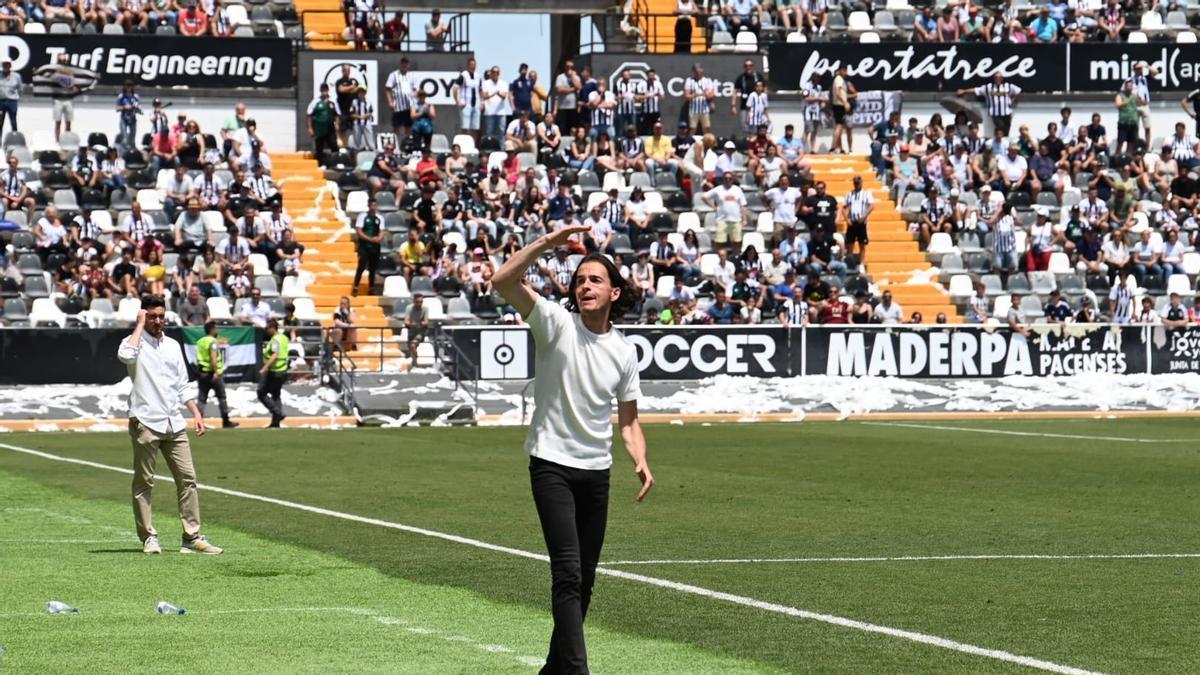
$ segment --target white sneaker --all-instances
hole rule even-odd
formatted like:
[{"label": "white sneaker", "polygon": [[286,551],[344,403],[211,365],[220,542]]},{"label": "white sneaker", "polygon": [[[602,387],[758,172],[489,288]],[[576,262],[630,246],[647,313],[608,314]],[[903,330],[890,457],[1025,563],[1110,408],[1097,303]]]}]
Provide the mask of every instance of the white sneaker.
[{"label": "white sneaker", "polygon": [[207,542],[206,536],[201,535],[191,542],[184,542],[181,546],[180,553],[197,553],[201,554],[214,555],[223,553],[223,549]]},{"label": "white sneaker", "polygon": [[143,542],[143,552],[146,554],[161,554],[162,550],[158,538],[155,536],[150,536]]}]

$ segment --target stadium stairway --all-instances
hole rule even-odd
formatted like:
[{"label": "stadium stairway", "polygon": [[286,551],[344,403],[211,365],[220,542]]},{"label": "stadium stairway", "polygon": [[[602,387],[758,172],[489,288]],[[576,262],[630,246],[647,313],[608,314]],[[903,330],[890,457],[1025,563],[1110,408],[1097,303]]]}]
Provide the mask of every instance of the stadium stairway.
[{"label": "stadium stairway", "polygon": [[[813,167],[814,179],[826,181],[827,192],[840,198],[852,190],[852,181],[855,176],[861,176],[867,189],[871,190],[877,205],[869,222],[870,243],[868,247],[866,272],[881,291],[891,290],[895,300],[903,309],[907,318],[915,311],[920,311],[925,323],[933,323],[938,313],[945,313],[950,323],[960,323],[962,319],[944,288],[936,282],[936,271],[919,248],[919,244],[896,206],[888,197],[888,190],[875,176],[867,158],[860,156],[808,155]],[[844,232],[845,224],[838,224],[839,231]]]},{"label": "stadium stairway", "polygon": [[[643,32],[650,52],[655,53],[674,53],[674,30],[676,22],[675,11],[676,0],[645,0],[645,15],[638,17],[638,23]],[[706,52],[705,29],[693,26],[692,35],[692,53],[702,53]]]},{"label": "stadium stairway", "polygon": [[[340,220],[337,208],[337,193],[328,186],[316,161],[307,153],[277,153],[272,155],[273,171],[279,182],[285,208],[292,218],[297,240],[305,246],[302,268],[305,278],[311,279],[304,287],[314,306],[323,327],[333,327],[332,315],[343,296],[350,295],[357,258],[350,228]],[[350,298],[358,323],[357,348],[348,353],[358,371],[379,371],[386,365],[394,369],[402,366],[402,344],[388,324],[379,296],[366,294]]]},{"label": "stadium stairway", "polygon": [[295,0],[294,4],[302,19],[302,24],[311,48],[321,50],[348,50],[353,47],[345,39],[346,20],[342,10],[342,4],[336,0]]}]

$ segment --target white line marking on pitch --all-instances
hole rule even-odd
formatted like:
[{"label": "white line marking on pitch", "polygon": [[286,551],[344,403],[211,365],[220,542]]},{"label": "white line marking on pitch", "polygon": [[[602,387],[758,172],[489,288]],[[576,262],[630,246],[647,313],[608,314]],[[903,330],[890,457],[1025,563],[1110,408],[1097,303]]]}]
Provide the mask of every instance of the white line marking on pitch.
[{"label": "white line marking on pitch", "polygon": [[1081,435],[978,428],[895,422],[876,422],[864,421],[859,424],[874,426],[895,427],[930,430],[956,431],[989,434],[1067,439],[1080,440],[1105,441],[1154,444],[1171,443],[1196,443],[1191,439],[1166,439]]},{"label": "white line marking on pitch", "polygon": [[61,545],[84,544],[115,544],[119,543],[128,544],[141,543],[134,537],[103,539],[32,539],[10,538],[0,539],[0,545],[14,544],[29,545]]},{"label": "white line marking on pitch", "polygon": [[[1093,672],[1044,660],[964,643],[933,635],[874,624],[829,614],[819,613],[655,577],[602,567],[596,571],[604,575],[770,612],[897,638],[959,652],[1066,675],[1097,675]],[[197,484],[199,489],[339,519],[416,534],[542,562],[550,561],[546,555],[443,532],[323,508],[206,484]],[[23,447],[0,443],[0,448],[49,460],[73,464],[131,475],[131,469],[63,456]],[[163,481],[172,480],[165,476],[155,476]]]},{"label": "white line marking on pitch", "polygon": [[807,557],[785,558],[711,559],[633,560],[604,561],[602,565],[698,565],[773,563],[800,563],[845,562],[849,563],[868,562],[1012,560],[1104,560],[1200,558],[1200,553],[1137,553],[1133,554],[1080,554],[1070,555],[1034,554],[990,554],[968,555],[912,556],[878,557]]}]

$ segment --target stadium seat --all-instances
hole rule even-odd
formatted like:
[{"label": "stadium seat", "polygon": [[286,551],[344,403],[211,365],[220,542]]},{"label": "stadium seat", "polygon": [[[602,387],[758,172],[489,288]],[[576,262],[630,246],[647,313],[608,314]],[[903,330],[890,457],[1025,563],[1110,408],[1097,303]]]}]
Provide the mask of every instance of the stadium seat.
[{"label": "stadium seat", "polygon": [[369,194],[364,190],[350,192],[346,199],[345,211],[353,218],[359,214],[367,211],[368,207]]},{"label": "stadium seat", "polygon": [[26,253],[20,255],[17,259],[17,269],[24,275],[41,274],[43,270],[41,257],[34,253]]},{"label": "stadium seat", "polygon": [[952,298],[959,299],[968,298],[974,295],[974,290],[972,281],[970,276],[966,274],[956,274],[950,278],[948,290],[949,294]]},{"label": "stadium seat", "polygon": [[1126,42],[1129,44],[1145,44],[1149,42],[1147,34],[1144,31],[1136,30],[1129,33]]},{"label": "stadium seat", "polygon": [[719,259],[719,255],[715,253],[705,253],[700,256],[700,266],[702,274],[706,277],[710,278],[714,276],[718,270]]},{"label": "stadium seat", "polygon": [[1184,254],[1182,261],[1185,273],[1189,275],[1200,275],[1200,253],[1196,252],[1188,252]]},{"label": "stadium seat", "polygon": [[1185,274],[1173,274],[1168,278],[1166,290],[1167,294],[1177,293],[1182,296],[1189,297],[1195,295],[1189,277]]},{"label": "stadium seat", "polygon": [[3,317],[5,325],[27,325],[29,317],[28,310],[23,300],[16,298],[10,298],[4,301],[4,308]]},{"label": "stadium seat", "polygon": [[29,323],[35,327],[52,327],[65,328],[67,323],[67,316],[51,298],[39,298],[34,301],[29,316]]},{"label": "stadium seat", "polygon": [[138,315],[141,309],[141,302],[140,298],[130,296],[122,299],[118,305],[115,318],[119,323],[131,325],[136,323]]},{"label": "stadium seat", "polygon": [[269,274],[270,266],[268,258],[264,254],[258,253],[252,253],[250,256],[248,261],[250,266],[254,269],[256,275],[260,275]]},{"label": "stadium seat", "polygon": [[948,279],[955,275],[966,274],[968,271],[965,266],[961,255],[955,252],[945,254],[942,258],[939,265],[941,278]]},{"label": "stadium seat", "polygon": [[[269,274],[265,275],[256,275],[254,282],[255,287],[260,291],[263,298],[276,298],[280,297],[280,293],[277,287],[275,277]],[[269,266],[262,269],[269,269]]]},{"label": "stadium seat", "polygon": [[160,194],[157,190],[149,189],[143,189],[138,191],[136,197],[137,201],[141,206],[144,211],[160,211],[163,209],[162,198]]},{"label": "stadium seat", "polygon": [[1176,35],[1176,42],[1182,44],[1197,44],[1197,34],[1189,29],[1186,30],[1180,30]]},{"label": "stadium seat", "polygon": [[[206,300],[209,310],[210,318],[215,321],[226,323],[232,323],[233,319],[228,300],[223,297],[211,297]],[[295,277],[287,277],[290,279]]]},{"label": "stadium seat", "polygon": [[306,287],[306,284],[300,276],[286,276],[283,280],[281,297],[293,299],[310,297]]},{"label": "stadium seat", "polygon": [[860,43],[867,44],[877,44],[881,42],[881,38],[879,34],[873,31],[869,31],[861,34],[859,38]]},{"label": "stadium seat", "polygon": [[46,298],[50,296],[51,288],[46,279],[44,272],[39,274],[29,275],[24,278],[24,295],[31,299]]},{"label": "stadium seat", "polygon": [[743,234],[742,247],[743,252],[747,249],[752,246],[761,254],[768,250],[765,245],[765,242],[762,234],[758,232],[748,232]]},{"label": "stadium seat", "polygon": [[424,296],[430,296],[437,295],[431,277],[420,275],[418,276],[413,276],[410,285],[410,290],[413,295],[420,294]]},{"label": "stadium seat", "polygon": [[399,300],[412,298],[408,286],[407,281],[403,275],[396,274],[385,278],[382,294],[383,299]]},{"label": "stadium seat", "polygon": [[1040,295],[1048,295],[1057,288],[1055,273],[1048,271],[1034,271],[1028,273],[1031,292]]},{"label": "stadium seat", "polygon": [[655,296],[661,298],[669,298],[674,287],[675,277],[672,275],[662,275],[656,279],[656,287]]},{"label": "stadium seat", "polygon": [[[320,321],[320,317],[317,312],[314,303],[311,298],[303,297],[298,297],[291,300],[295,311],[295,318],[303,324],[310,324],[319,325]],[[290,279],[295,277],[286,277]]]},{"label": "stadium seat", "polygon": [[59,141],[59,147],[65,152],[71,154],[76,153],[81,144],[80,137],[76,133],[69,131],[62,131]]},{"label": "stadium seat", "polygon": [[758,43],[757,36],[752,32],[748,30],[743,30],[736,35],[734,51],[738,53],[753,53],[758,51]]},{"label": "stadium seat", "polygon": [[926,252],[933,255],[944,254],[956,251],[953,241],[949,233],[937,232],[931,235],[930,242]]},{"label": "stadium seat", "polygon": [[879,10],[875,12],[873,27],[875,31],[885,37],[894,37],[900,30],[896,23],[895,16],[890,10]]},{"label": "stadium seat", "polygon": [[734,50],[734,39],[730,33],[723,31],[717,31],[712,34],[710,45],[710,49],[714,52],[730,52]]},{"label": "stadium seat", "polygon": [[689,230],[698,231],[702,229],[701,223],[698,216],[695,212],[688,211],[679,214],[676,227],[677,231],[685,233]]},{"label": "stadium seat", "polygon": [[1049,262],[1048,271],[1053,274],[1060,275],[1074,274],[1074,270],[1071,267],[1069,258],[1066,253],[1060,252],[1055,252],[1051,254]]},{"label": "stadium seat", "polygon": [[39,22],[34,22],[32,21],[25,24],[24,29],[24,33],[30,35],[41,35],[46,34],[47,31],[45,25]]},{"label": "stadium seat", "polygon": [[470,321],[475,319],[475,316],[471,310],[471,302],[465,297],[460,295],[449,300],[446,316],[450,321],[457,322]]},{"label": "stadium seat", "polygon": [[121,25],[117,23],[106,23],[102,30],[102,34],[107,35],[124,35],[125,31]]},{"label": "stadium seat", "polygon": [[3,146],[5,150],[15,147],[24,147],[26,144],[25,136],[22,132],[14,131],[9,131],[4,135]]},{"label": "stadium seat", "polygon": [[802,32],[794,31],[787,34],[786,41],[788,43],[807,43],[807,38]]},{"label": "stadium seat", "polygon": [[90,326],[95,327],[106,327],[116,325],[116,314],[110,299],[104,298],[97,298],[92,300],[87,311],[87,320]]},{"label": "stadium seat", "polygon": [[1004,293],[1003,287],[999,275],[995,274],[986,274],[980,277],[980,281],[985,285],[985,294],[990,297],[996,297]]},{"label": "stadium seat", "polygon": [[69,189],[60,189],[54,191],[53,200],[53,206],[60,211],[79,211],[79,206],[75,192]]},{"label": "stadium seat", "polygon": [[774,231],[774,222],[773,215],[770,211],[759,212],[757,219],[755,231],[764,235],[764,236],[773,235]]},{"label": "stadium seat", "polygon": [[459,252],[464,254],[467,253],[466,248],[466,239],[461,233],[453,231],[444,233],[441,240],[445,246],[448,246],[452,243],[456,244]]}]

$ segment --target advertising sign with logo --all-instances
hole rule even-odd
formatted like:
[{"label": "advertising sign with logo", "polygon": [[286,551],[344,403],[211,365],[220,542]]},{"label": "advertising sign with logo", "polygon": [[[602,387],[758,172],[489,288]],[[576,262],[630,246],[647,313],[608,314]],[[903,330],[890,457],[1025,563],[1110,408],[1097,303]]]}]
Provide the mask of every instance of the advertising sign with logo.
[{"label": "advertising sign with logo", "polygon": [[1145,358],[1141,340],[1127,333],[1142,330],[1105,326],[1034,326],[1027,336],[1004,329],[988,330],[973,327],[945,328],[899,328],[809,327],[806,332],[805,374],[849,376],[942,377],[975,377],[994,378],[1014,375],[1063,376],[1085,373],[1121,373],[1144,372]]},{"label": "advertising sign with logo", "polygon": [[1071,91],[1116,91],[1123,82],[1135,74],[1135,64],[1146,61],[1147,67],[1144,73],[1149,79],[1148,83],[1151,90],[1190,90],[1200,87],[1200,56],[1192,45],[1158,44],[1076,44],[1070,46],[1069,79]]},{"label": "advertising sign with logo", "polygon": [[311,148],[311,140],[305,132],[304,114],[308,104],[315,96],[321,83],[328,83],[333,92],[343,64],[350,65],[354,77],[367,85],[370,98],[375,107],[376,132],[391,132],[391,111],[388,105],[385,87],[389,74],[397,69],[401,58],[408,58],[415,87],[429,96],[429,102],[442,107],[434,123],[434,131],[451,137],[458,132],[458,115],[444,107],[454,105],[451,90],[455,79],[472,54],[461,53],[347,52],[340,58],[327,51],[301,51],[298,55],[298,147]]},{"label": "advertising sign with logo", "polygon": [[293,54],[290,40],[266,38],[232,40],[228,39],[196,37],[183,40],[173,37],[142,35],[121,38],[93,35],[2,35],[0,39],[0,60],[10,60],[26,82],[33,82],[35,68],[55,62],[60,54],[67,54],[70,65],[98,73],[98,85],[119,86],[127,79],[139,84],[167,87],[178,86],[230,89],[238,87],[278,88],[291,86]]},{"label": "advertising sign with logo", "polygon": [[[734,90],[734,82],[743,71],[743,63],[747,60],[744,54],[706,55],[642,54],[615,54],[598,53],[579,56],[576,60],[578,67],[587,64],[592,67],[594,77],[607,79],[611,87],[620,77],[623,71],[629,69],[632,80],[646,81],[648,71],[653,69],[663,85],[666,97],[662,110],[662,117],[665,126],[671,127],[684,104],[684,84],[691,75],[693,66],[698,65],[704,70],[704,76],[715,80],[715,98],[713,102],[711,120],[716,134],[723,135],[734,133],[738,122],[730,112],[729,102]],[[762,61],[755,56],[754,61]]]},{"label": "advertising sign with logo", "polygon": [[1159,325],[1148,328],[1151,359],[1151,373],[1191,373],[1200,372],[1200,328],[1195,327],[1171,328]]},{"label": "advertising sign with logo", "polygon": [[850,79],[859,90],[946,91],[952,92],[957,88],[982,84],[998,73],[1025,89],[1032,91],[1064,91],[1068,86],[1065,67],[1066,45],[903,43],[862,44],[856,43],[772,43],[769,50],[772,90],[798,90],[816,74],[825,84],[842,63],[848,66]]}]

